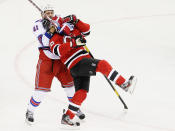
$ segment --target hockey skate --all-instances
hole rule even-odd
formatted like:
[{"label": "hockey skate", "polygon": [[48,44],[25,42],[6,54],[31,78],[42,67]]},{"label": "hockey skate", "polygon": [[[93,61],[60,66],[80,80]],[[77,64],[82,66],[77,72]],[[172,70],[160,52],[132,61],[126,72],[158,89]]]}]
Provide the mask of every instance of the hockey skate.
[{"label": "hockey skate", "polygon": [[77,112],[76,116],[81,120],[83,120],[85,118],[85,114],[79,109]]},{"label": "hockey skate", "polygon": [[134,76],[130,76],[129,80],[124,83],[121,85],[120,86],[123,90],[130,93],[130,94],[134,94],[132,93],[134,92],[137,81],[137,78]]},{"label": "hockey skate", "polygon": [[62,124],[66,126],[68,127],[66,128],[72,127],[76,127],[80,126],[80,123],[78,122],[74,122],[74,121],[70,119],[69,115],[63,114],[62,118],[61,123]]},{"label": "hockey skate", "polygon": [[32,125],[34,122],[33,113],[31,111],[27,110],[26,115],[26,122],[27,124]]}]

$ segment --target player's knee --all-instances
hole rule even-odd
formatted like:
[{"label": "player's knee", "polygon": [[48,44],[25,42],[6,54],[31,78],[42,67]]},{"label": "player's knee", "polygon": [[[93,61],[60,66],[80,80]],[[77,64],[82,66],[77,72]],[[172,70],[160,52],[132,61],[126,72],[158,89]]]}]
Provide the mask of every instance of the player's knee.
[{"label": "player's knee", "polygon": [[76,91],[83,89],[84,90],[88,92],[89,90],[90,81],[90,77],[88,76],[84,76],[86,77],[82,77],[74,78],[74,82]]}]

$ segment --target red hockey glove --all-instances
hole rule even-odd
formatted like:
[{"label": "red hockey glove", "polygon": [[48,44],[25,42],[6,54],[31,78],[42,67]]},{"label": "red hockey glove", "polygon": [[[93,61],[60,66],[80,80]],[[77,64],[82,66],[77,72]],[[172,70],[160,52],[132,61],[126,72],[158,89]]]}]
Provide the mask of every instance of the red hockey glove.
[{"label": "red hockey glove", "polygon": [[70,15],[68,16],[67,16],[63,18],[63,22],[65,23],[65,22],[74,24],[75,25],[78,21],[77,17],[74,15]]}]

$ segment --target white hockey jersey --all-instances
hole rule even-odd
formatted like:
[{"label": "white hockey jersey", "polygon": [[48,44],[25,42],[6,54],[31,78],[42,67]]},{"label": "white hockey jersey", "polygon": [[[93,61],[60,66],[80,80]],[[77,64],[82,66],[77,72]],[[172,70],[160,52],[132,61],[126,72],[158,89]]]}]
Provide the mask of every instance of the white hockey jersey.
[{"label": "white hockey jersey", "polygon": [[[50,39],[46,32],[46,28],[45,30],[42,24],[42,20],[40,20],[42,19],[38,20],[34,23],[33,32],[37,39],[39,43],[38,47],[40,50],[40,48],[44,49],[48,49],[49,47],[49,43]],[[43,50],[44,53],[48,58],[53,59],[60,59],[60,57],[55,55],[48,50]]]}]

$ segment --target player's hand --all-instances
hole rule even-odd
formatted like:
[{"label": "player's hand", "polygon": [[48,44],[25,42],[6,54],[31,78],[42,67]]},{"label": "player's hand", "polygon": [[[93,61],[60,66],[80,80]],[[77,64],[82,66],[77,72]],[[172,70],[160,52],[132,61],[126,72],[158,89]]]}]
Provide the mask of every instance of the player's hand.
[{"label": "player's hand", "polygon": [[51,25],[49,30],[47,31],[51,34],[54,34],[56,30],[56,27],[53,25]]},{"label": "player's hand", "polygon": [[43,27],[47,30],[49,29],[51,23],[50,22],[48,19],[43,19],[42,22]]},{"label": "player's hand", "polygon": [[72,37],[71,42],[71,47],[76,48],[83,46],[87,45],[86,44],[86,39],[85,38],[81,36],[76,36],[78,37]]},{"label": "player's hand", "polygon": [[78,21],[77,17],[76,16],[72,14],[73,15],[69,15],[63,18],[63,22],[71,23],[75,25]]}]

